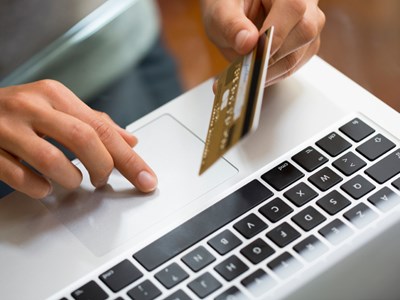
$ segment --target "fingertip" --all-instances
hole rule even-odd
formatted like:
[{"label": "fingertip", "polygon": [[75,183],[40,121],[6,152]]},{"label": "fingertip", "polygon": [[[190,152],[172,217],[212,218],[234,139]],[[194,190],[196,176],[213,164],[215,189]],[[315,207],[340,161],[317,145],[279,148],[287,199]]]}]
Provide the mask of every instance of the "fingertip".
[{"label": "fingertip", "polygon": [[125,130],[121,130],[123,131],[121,134],[121,135],[124,140],[131,148],[135,147],[138,143],[138,138],[136,136]]},{"label": "fingertip", "polygon": [[218,83],[218,78],[216,79],[215,80],[212,87],[213,93],[216,94]]},{"label": "fingertip", "polygon": [[242,29],[237,33],[235,37],[234,48],[236,52],[242,55],[249,53],[255,46],[258,39],[258,33],[248,29]]},{"label": "fingertip", "polygon": [[138,174],[136,187],[143,192],[147,193],[150,192],[154,191],[157,187],[158,183],[158,180],[155,174],[150,172],[146,170],[143,170]]},{"label": "fingertip", "polygon": [[138,138],[135,136],[128,133],[129,139],[128,137],[128,142],[131,147],[133,147],[137,145],[138,143]]},{"label": "fingertip", "polygon": [[50,195],[53,191],[53,186],[50,180],[46,178],[44,178],[46,182],[44,184],[45,186],[38,191],[33,192],[30,196],[31,197],[38,200],[43,199]]},{"label": "fingertip", "polygon": [[95,183],[93,183],[93,186],[97,188],[101,188],[105,186],[106,185],[107,185],[109,178],[110,177],[107,177]]}]

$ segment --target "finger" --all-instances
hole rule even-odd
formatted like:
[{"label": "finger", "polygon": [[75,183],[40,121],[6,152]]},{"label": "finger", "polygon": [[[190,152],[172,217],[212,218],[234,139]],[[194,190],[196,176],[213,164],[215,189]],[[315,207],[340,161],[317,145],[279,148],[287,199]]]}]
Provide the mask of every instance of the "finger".
[{"label": "finger", "polygon": [[100,187],[105,185],[114,166],[113,159],[93,128],[86,123],[74,117],[59,111],[55,110],[49,112],[44,112],[41,118],[35,121],[33,125],[35,130],[52,138],[62,144],[74,153],[88,170],[92,184],[96,187]]},{"label": "finger", "polygon": [[264,32],[273,25],[275,27],[271,50],[271,57],[280,49],[289,34],[296,25],[302,19],[307,7],[305,1],[293,0],[288,1],[274,1],[264,22],[260,32]]},{"label": "finger", "polygon": [[216,94],[218,85],[219,76],[217,77],[215,77],[215,79],[213,83],[212,89],[214,94]]},{"label": "finger", "polygon": [[305,47],[295,51],[284,57],[270,66],[269,66],[267,74],[266,82],[270,82],[283,75],[286,75],[283,77],[286,77],[293,73],[292,71],[298,63],[299,63],[306,51]]},{"label": "finger", "polygon": [[61,151],[47,141],[37,135],[31,128],[19,127],[15,126],[15,132],[3,128],[2,132],[1,147],[4,150],[18,158],[24,161],[46,177],[58,183],[66,188],[71,189],[78,187],[82,179],[82,176],[80,172],[65,156]]},{"label": "finger", "polygon": [[51,193],[52,189],[50,182],[38,174],[35,173],[26,166],[20,163],[16,158],[0,148],[0,180],[4,182],[11,187],[16,190],[28,195],[33,198],[39,199],[45,197]]},{"label": "finger", "polygon": [[311,59],[311,57],[317,53],[320,46],[320,39],[318,38],[308,46],[298,50],[290,54],[286,57],[277,62],[272,66],[268,70],[266,84],[266,86],[272,85],[296,72],[299,69],[307,62]]},{"label": "finger", "polygon": [[22,131],[20,130],[18,135],[14,135],[10,140],[10,136],[3,136],[2,148],[17,157],[23,160],[46,177],[68,189],[73,189],[79,186],[82,179],[82,176],[80,172],[65,156],[59,149],[45,140],[37,136],[34,132],[29,129]]},{"label": "finger", "polygon": [[155,189],[157,185],[157,179],[153,171],[132,149],[118,133],[118,132],[103,119],[98,117],[96,113],[80,100],[70,91],[64,88],[60,91],[52,90],[51,94],[53,101],[53,106],[58,110],[65,112],[77,118],[90,125],[96,132],[98,136],[112,157],[116,168],[133,184],[141,191],[145,192],[149,192]]},{"label": "finger", "polygon": [[143,160],[122,138],[118,133],[106,124],[97,119],[94,120],[86,120],[93,127],[111,155],[114,161],[114,165],[121,173],[125,177],[141,191],[146,192],[153,191],[157,185],[157,179],[154,172]]},{"label": "finger", "polygon": [[244,9],[243,1],[221,0],[217,1],[204,1],[206,2],[205,6],[204,21],[207,32],[211,40],[218,46],[225,49],[231,49],[239,55],[244,55],[251,51],[255,46],[258,39],[258,31],[255,25],[246,16]]},{"label": "finger", "polygon": [[124,129],[120,127],[117,123],[115,123],[109,115],[103,112],[97,111],[95,111],[96,115],[97,113],[99,117],[102,118],[108,122],[123,138],[132,148],[137,145],[138,141],[137,137],[131,134]]},{"label": "finger", "polygon": [[274,55],[270,63],[271,65],[274,61],[278,61],[292,52],[297,50],[302,47],[312,42],[316,39],[320,37],[320,34],[325,23],[325,16],[323,12],[316,6],[308,9],[303,17],[296,25],[292,30],[287,37],[285,41]]}]

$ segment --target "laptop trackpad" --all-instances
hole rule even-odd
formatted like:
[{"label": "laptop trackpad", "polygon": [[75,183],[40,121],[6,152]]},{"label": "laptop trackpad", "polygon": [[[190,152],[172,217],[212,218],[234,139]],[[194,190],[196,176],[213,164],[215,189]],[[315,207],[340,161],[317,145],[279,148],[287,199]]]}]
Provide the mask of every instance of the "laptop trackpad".
[{"label": "laptop trackpad", "polygon": [[204,144],[201,140],[176,120],[169,115],[164,115],[134,132],[140,142],[134,149],[145,159],[158,175],[159,181],[158,189],[150,195],[145,195],[136,191],[129,182],[116,171],[111,175],[108,186],[99,190],[94,190],[82,165],[77,165],[85,175],[80,189],[70,192],[60,189],[56,189],[55,193],[43,201],[47,208],[51,210],[57,217],[79,240],[97,256],[103,255],[139,233],[143,233],[165,217],[175,212],[211,189],[237,173],[237,169],[224,159],[219,160],[215,166],[201,176],[198,175]]}]

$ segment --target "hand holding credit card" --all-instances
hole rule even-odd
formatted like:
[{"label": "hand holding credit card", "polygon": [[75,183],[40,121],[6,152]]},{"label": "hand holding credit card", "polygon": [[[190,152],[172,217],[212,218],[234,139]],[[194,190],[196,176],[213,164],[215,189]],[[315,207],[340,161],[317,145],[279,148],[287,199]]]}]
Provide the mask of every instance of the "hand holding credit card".
[{"label": "hand holding credit card", "polygon": [[222,73],[218,79],[216,89],[212,112],[199,174],[203,173],[223,155],[246,135],[257,128],[261,107],[268,64],[273,32],[273,27],[270,27],[265,33],[261,35],[257,44],[253,51],[247,55],[236,60]]}]

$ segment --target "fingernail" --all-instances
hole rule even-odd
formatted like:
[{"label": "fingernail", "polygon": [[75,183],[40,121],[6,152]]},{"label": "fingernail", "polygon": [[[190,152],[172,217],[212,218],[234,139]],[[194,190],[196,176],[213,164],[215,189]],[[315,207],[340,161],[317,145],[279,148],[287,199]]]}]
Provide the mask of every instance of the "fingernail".
[{"label": "fingernail", "polygon": [[242,30],[236,35],[235,42],[235,50],[238,51],[244,46],[249,36],[249,31],[247,30]]},{"label": "fingernail", "polygon": [[137,179],[142,191],[147,192],[153,191],[157,186],[157,178],[153,175],[146,171],[141,171],[138,176]]}]

